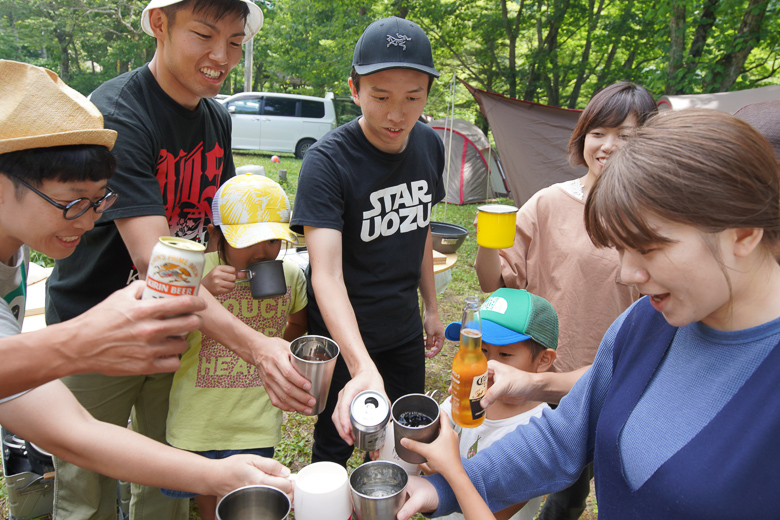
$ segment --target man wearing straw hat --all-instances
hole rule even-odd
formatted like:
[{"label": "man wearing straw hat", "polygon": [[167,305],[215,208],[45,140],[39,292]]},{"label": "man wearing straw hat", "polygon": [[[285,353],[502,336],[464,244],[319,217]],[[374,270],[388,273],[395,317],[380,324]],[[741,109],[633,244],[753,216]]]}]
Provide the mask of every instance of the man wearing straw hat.
[{"label": "man wearing straw hat", "polygon": [[68,256],[101,214],[117,200],[118,194],[106,186],[116,163],[110,152],[117,133],[103,128],[101,113],[81,95],[63,83],[52,71],[19,62],[0,60],[0,259],[0,418],[2,425],[28,441],[69,460],[125,480],[223,494],[246,484],[265,484],[292,488],[284,477],[290,473],[278,463],[255,456],[213,461],[176,450],[121,427],[94,420],[57,378],[67,374],[93,372],[117,375],[170,371],[179,367],[178,355],[187,347],[181,335],[200,326],[203,320],[195,314],[207,307],[201,297],[189,296],[159,300],[139,300],[145,284],[137,282],[121,290],[77,318],[37,331],[21,334],[26,298],[26,280],[31,248],[56,259]]},{"label": "man wearing straw hat", "polygon": [[[242,57],[242,44],[252,38],[262,26],[263,12],[250,0],[152,0],[142,12],[142,29],[156,39],[156,51],[150,63],[107,82],[93,92],[90,99],[103,114],[106,126],[119,132],[116,143],[117,171],[108,185],[123,195],[86,236],[69,258],[57,262],[48,284],[47,323],[59,323],[76,317],[134,279],[144,277],[151,251],[160,236],[169,235],[202,241],[211,218],[210,209],[213,196],[221,184],[234,175],[230,135],[230,119],[226,109],[211,99]],[[133,429],[163,442],[172,374],[115,378],[96,374],[80,374],[63,379],[82,404],[97,418],[125,426],[132,411]],[[288,344],[279,338],[268,338],[246,326],[203,290],[207,306],[202,329],[245,360],[257,366],[272,403],[285,410],[310,411],[315,401],[303,390],[310,384],[289,365]],[[71,520],[115,518],[116,481],[56,460],[55,518]],[[157,489],[134,487],[130,507],[133,520],[186,519],[188,501],[167,498]]]}]

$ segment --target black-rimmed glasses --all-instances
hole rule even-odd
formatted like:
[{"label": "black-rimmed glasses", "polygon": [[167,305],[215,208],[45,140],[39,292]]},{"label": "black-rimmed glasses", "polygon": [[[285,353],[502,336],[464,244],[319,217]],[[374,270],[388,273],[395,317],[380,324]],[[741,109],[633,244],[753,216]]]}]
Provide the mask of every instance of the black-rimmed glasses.
[{"label": "black-rimmed glasses", "polygon": [[97,214],[102,213],[114,204],[119,194],[107,187],[106,194],[98,200],[93,202],[90,198],[79,198],[64,205],[53,200],[48,196],[16,176],[11,176],[28,189],[32,191],[52,205],[63,211],[63,215],[66,220],[74,220],[85,214],[90,209],[94,209]]}]

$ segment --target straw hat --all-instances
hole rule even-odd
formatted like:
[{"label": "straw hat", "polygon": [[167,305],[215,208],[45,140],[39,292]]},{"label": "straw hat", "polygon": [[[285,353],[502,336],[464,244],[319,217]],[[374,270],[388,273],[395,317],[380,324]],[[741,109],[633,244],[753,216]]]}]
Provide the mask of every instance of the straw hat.
[{"label": "straw hat", "polygon": [[101,145],[112,149],[117,135],[116,131],[104,129],[102,116],[98,109],[82,95],[68,86],[52,71],[39,67],[14,61],[0,60],[0,127],[0,154],[27,149],[72,145]]},{"label": "straw hat", "polygon": [[[264,19],[262,11],[252,0],[241,0],[249,7],[249,13],[245,22],[245,36],[242,43],[245,43],[253,38],[262,28]],[[149,36],[154,36],[150,23],[150,10],[165,7],[182,2],[183,0],[151,0],[142,13],[141,27]]]}]

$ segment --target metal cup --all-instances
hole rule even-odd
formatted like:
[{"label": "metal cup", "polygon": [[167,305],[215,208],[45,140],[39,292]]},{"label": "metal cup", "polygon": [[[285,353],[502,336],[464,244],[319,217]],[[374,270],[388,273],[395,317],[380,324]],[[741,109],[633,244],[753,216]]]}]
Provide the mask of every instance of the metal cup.
[{"label": "metal cup", "polygon": [[505,249],[513,246],[514,242],[516,226],[516,215],[518,208],[510,205],[496,204],[490,204],[477,207],[478,208],[477,242],[479,246],[495,249]]},{"label": "metal cup", "polygon": [[[418,464],[428,462],[425,457],[402,446],[400,442],[402,438],[409,438],[419,442],[430,443],[438,437],[440,412],[438,403],[432,397],[422,394],[408,394],[397,399],[392,405],[391,416],[393,422],[395,447],[397,455],[407,463]],[[419,426],[406,426],[399,423],[402,415],[410,412],[414,412],[422,414],[432,419],[431,423]]]},{"label": "metal cup", "polygon": [[252,264],[240,272],[244,272],[250,285],[250,290],[253,298],[260,299],[281,296],[287,293],[287,287],[282,260],[269,260]]},{"label": "metal cup", "polygon": [[408,480],[408,475],[402,467],[392,462],[384,461],[366,462],[354,470],[349,479],[354,510],[358,520],[394,520],[405,502],[406,495],[405,490]]},{"label": "metal cup", "polygon": [[290,352],[292,356],[291,362],[301,375],[311,382],[309,393],[317,400],[311,415],[318,415],[325,408],[336,360],[339,354],[339,347],[332,339],[321,336],[307,335],[293,340],[290,345]]},{"label": "metal cup", "polygon": [[216,514],[218,520],[282,520],[287,519],[291,508],[290,500],[284,492],[270,486],[254,485],[240,488],[233,491],[224,496],[217,505]]}]

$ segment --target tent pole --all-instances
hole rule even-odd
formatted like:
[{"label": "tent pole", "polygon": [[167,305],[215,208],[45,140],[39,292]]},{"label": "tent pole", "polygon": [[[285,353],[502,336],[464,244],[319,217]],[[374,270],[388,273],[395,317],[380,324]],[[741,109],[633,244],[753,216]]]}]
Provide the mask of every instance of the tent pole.
[{"label": "tent pole", "polygon": [[[446,189],[449,185],[451,170],[452,133],[452,128],[454,117],[454,96],[456,81],[456,76],[454,72],[450,84],[450,101],[448,104],[447,114],[445,118],[445,139],[449,137],[449,146],[445,148],[448,150],[446,161],[446,170],[444,216],[444,222],[447,222],[447,203]],[[447,133],[449,123],[449,136]]]},{"label": "tent pole", "polygon": [[488,136],[488,155],[487,172],[486,195],[486,200],[489,200],[490,191],[492,179],[491,171],[491,167],[492,145]]}]

